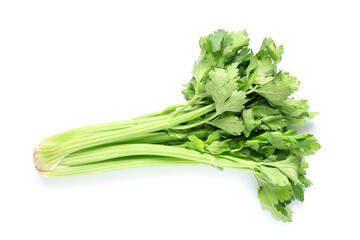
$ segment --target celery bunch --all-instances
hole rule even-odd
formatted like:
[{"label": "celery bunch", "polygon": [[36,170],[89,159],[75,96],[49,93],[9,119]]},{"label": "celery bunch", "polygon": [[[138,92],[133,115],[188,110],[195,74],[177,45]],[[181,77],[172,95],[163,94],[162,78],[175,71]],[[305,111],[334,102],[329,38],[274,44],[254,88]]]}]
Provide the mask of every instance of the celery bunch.
[{"label": "celery bunch", "polygon": [[277,47],[271,38],[264,39],[261,48],[256,54],[248,47],[249,39],[245,31],[233,32],[229,33],[223,30],[219,30],[208,36],[201,38],[199,42],[201,53],[192,71],[193,76],[182,92],[188,102],[169,107],[165,110],[130,120],[84,127],[69,131],[44,139],[34,151],[34,164],[39,173],[50,178],[72,176],[133,168],[155,166],[191,166],[208,165],[222,170],[223,168],[246,171],[252,173],[258,184],[258,196],[264,209],[269,210],[274,218],[286,222],[291,221],[292,211],[286,206],[293,200],[304,200],[304,189],[312,184],[305,176],[308,165],[304,158],[321,148],[316,139],[310,134],[297,134],[290,126],[306,125],[306,120],[316,115],[310,111],[306,100],[295,100],[289,96],[298,89],[299,81],[287,72],[277,70],[276,65],[280,62],[283,51],[283,46]]}]

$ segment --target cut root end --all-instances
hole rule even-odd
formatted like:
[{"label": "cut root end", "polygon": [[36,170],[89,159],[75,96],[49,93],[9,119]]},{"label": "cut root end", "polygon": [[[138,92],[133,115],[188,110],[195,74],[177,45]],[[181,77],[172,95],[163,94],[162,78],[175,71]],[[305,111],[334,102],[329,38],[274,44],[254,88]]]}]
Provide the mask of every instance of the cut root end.
[{"label": "cut root end", "polygon": [[39,174],[40,174],[45,177],[48,177],[49,173],[50,172],[44,171],[42,170],[39,163],[39,151],[36,147],[33,152],[33,159],[34,165]]}]

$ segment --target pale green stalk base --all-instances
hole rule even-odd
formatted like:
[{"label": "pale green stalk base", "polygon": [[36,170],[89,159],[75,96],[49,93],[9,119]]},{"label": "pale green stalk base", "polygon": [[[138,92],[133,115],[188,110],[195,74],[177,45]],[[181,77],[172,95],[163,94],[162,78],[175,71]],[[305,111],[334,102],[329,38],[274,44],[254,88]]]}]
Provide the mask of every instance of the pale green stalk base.
[{"label": "pale green stalk base", "polygon": [[[83,149],[106,144],[111,144],[119,142],[125,142],[134,138],[134,136],[140,137],[150,133],[164,130],[199,117],[212,111],[216,108],[213,103],[204,107],[198,108],[188,112],[183,112],[176,117],[172,118],[168,115],[163,116],[147,117],[135,119],[128,122],[122,122],[106,124],[102,124],[73,130],[48,138],[41,142],[37,151],[37,160],[34,159],[35,165],[38,170],[49,172],[56,168],[67,155],[79,151]],[[174,108],[166,111],[169,111],[175,109]]]},{"label": "pale green stalk base", "polygon": [[[52,178],[56,177],[73,176],[95,173],[144,167],[157,166],[212,166],[218,168],[224,168],[254,172],[256,171],[257,162],[249,160],[245,160],[237,158],[224,156],[215,156],[208,154],[175,146],[170,146],[155,144],[120,144],[101,147],[94,149],[85,150],[68,155],[55,168],[50,171],[45,171],[38,169],[39,173],[46,177]],[[38,159],[38,154],[36,150],[34,153],[34,159]]]}]

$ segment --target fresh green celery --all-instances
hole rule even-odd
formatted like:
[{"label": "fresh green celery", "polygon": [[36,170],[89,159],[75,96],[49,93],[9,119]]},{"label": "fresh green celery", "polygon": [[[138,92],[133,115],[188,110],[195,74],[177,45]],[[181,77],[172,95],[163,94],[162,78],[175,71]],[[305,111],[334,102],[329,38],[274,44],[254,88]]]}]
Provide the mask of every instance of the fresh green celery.
[{"label": "fresh green celery", "polygon": [[270,211],[274,218],[286,222],[292,221],[292,212],[287,206],[294,200],[304,201],[304,189],[313,184],[305,177],[308,164],[304,157],[313,154],[320,149],[320,145],[312,134],[298,134],[291,127],[305,125],[307,120],[312,118],[316,114],[310,111],[306,100],[296,100],[291,95],[298,90],[299,81],[287,72],[278,69],[277,64],[282,60],[283,46],[276,46],[271,38],[264,39],[259,51],[253,51],[248,47],[249,39],[245,30],[229,33],[221,29],[199,40],[201,53],[192,70],[192,76],[182,92],[187,102],[174,105],[163,110],[126,121],[115,122],[82,127],[52,136],[43,140],[34,152],[34,164],[39,173],[48,178],[65,177],[152,166],[210,166],[220,169],[229,169],[249,172],[254,176],[258,187],[258,195],[263,209]]}]

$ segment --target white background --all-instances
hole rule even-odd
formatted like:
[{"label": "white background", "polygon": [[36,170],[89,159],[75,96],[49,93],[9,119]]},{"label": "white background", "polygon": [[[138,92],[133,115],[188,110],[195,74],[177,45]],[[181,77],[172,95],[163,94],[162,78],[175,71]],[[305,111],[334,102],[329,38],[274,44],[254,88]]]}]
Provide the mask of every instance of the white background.
[{"label": "white background", "polygon": [[[0,6],[0,147],[0,239],[178,239],[291,239],[324,239],[328,238],[359,239],[359,97],[359,16],[356,1],[262,1],[73,1],[1,1]],[[124,120],[159,110],[184,101],[181,94],[182,84],[189,80],[192,67],[199,53],[198,40],[219,28],[234,32],[246,28],[251,40],[250,46],[257,50],[264,37],[272,37],[277,44],[284,44],[285,52],[280,67],[298,77],[301,82],[298,98],[308,99],[312,110],[322,112],[301,131],[314,133],[323,147],[316,155],[309,157],[310,167],[308,174],[314,185],[306,191],[305,202],[291,204],[294,211],[293,222],[285,224],[274,220],[268,212],[262,211],[256,192],[256,184],[251,176],[245,173],[226,170],[222,172],[208,167],[166,167],[137,169],[86,176],[60,179],[43,179],[35,170],[32,163],[32,151],[43,138],[69,129],[92,124]]]}]

